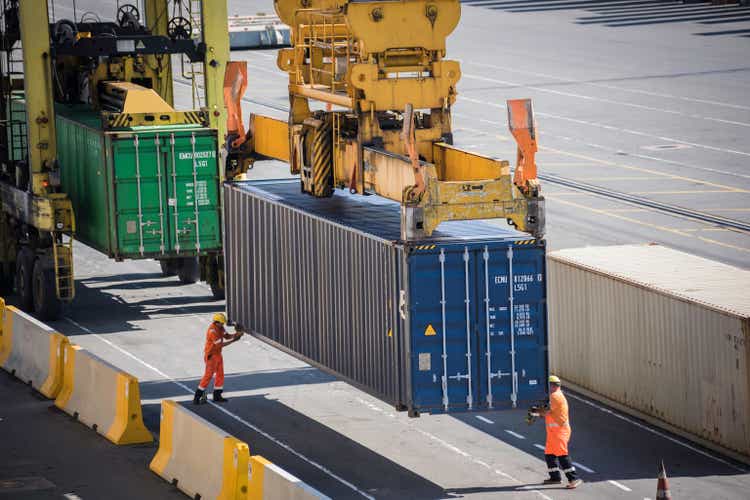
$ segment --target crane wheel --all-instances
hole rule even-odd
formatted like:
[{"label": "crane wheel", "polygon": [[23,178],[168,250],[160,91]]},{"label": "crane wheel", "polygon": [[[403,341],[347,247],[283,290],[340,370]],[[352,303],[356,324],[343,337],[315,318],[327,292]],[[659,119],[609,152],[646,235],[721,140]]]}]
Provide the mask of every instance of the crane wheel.
[{"label": "crane wheel", "polygon": [[32,280],[35,256],[32,250],[24,245],[18,252],[16,260],[16,268],[15,285],[16,291],[19,297],[21,310],[32,311],[34,305],[32,287]]},{"label": "crane wheel", "polygon": [[177,273],[178,265],[177,267],[177,262],[171,259],[161,259],[159,261],[161,269],[162,276],[166,277],[175,276]]},{"label": "crane wheel", "polygon": [[59,317],[61,310],[61,303],[57,296],[55,281],[55,273],[53,269],[44,266],[42,259],[37,259],[34,265],[33,270],[32,282],[33,288],[33,303],[36,314],[41,320],[53,320]]},{"label": "crane wheel", "polygon": [[182,284],[192,284],[197,282],[200,277],[200,271],[199,262],[197,257],[188,257],[180,259],[179,266],[177,273],[179,280]]},{"label": "crane wheel", "polygon": [[4,262],[0,264],[0,295],[6,296],[12,293],[13,289],[14,281],[15,277],[13,264],[10,262]]}]

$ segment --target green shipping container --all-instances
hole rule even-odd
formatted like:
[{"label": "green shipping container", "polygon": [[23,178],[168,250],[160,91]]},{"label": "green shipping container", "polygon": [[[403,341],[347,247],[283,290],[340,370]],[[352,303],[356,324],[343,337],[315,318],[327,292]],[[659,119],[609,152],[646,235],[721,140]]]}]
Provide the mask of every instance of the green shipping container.
[{"label": "green shipping container", "polygon": [[103,131],[98,113],[69,106],[60,106],[57,110],[57,141],[62,187],[72,201],[75,215],[77,239],[116,259],[185,257],[221,250],[221,233],[217,136],[215,130],[192,125],[143,127],[114,131]]}]

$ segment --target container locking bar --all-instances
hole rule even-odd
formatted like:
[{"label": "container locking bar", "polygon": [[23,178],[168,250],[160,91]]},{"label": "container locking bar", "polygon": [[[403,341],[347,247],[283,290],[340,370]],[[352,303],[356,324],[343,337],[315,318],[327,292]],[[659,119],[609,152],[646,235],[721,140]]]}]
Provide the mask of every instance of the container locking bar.
[{"label": "container locking bar", "polygon": [[442,386],[442,400],[445,411],[447,412],[449,408],[448,390],[447,385],[448,380],[447,369],[447,350],[446,327],[446,306],[445,283],[445,256],[444,249],[441,248],[439,258],[441,273],[441,302],[440,300],[442,319],[442,359],[443,365]]}]

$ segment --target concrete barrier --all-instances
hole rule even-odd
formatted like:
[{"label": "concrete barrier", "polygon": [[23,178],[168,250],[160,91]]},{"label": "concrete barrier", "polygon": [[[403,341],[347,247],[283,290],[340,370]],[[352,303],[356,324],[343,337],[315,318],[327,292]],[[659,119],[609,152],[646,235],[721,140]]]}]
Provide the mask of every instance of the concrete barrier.
[{"label": "concrete barrier", "polygon": [[55,401],[56,406],[118,445],[150,442],[154,439],[143,423],[138,379],[118,369],[79,346],[67,344],[64,351],[64,374],[62,388]]},{"label": "concrete barrier", "polygon": [[252,456],[250,460],[251,474],[248,500],[297,500],[330,499],[289,473],[275,465],[261,456]]},{"label": "concrete barrier", "polygon": [[232,500],[246,500],[248,493],[249,454],[248,446],[197,415],[170,400],[164,400],[162,404],[159,444],[159,449],[148,467],[156,474],[175,485],[182,491],[192,498]]},{"label": "concrete barrier", "polygon": [[1,298],[0,308],[3,312],[0,330],[0,366],[47,397],[53,399],[58,395],[63,383],[63,356],[65,347],[68,343],[67,338],[36,319],[12,306],[6,306]]}]

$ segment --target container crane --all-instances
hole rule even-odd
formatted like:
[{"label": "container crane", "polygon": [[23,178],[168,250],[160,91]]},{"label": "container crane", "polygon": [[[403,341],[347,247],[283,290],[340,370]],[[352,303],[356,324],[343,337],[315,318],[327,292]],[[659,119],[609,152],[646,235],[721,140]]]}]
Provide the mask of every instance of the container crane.
[{"label": "container crane", "polygon": [[[136,5],[119,2],[112,21],[102,21],[96,13],[75,11],[72,19],[55,19],[54,0],[2,0],[0,33],[0,187],[2,206],[0,217],[0,283],[6,290],[15,284],[22,306],[48,320],[59,314],[61,304],[74,300],[73,240],[78,239],[117,260],[148,258],[159,259],[165,274],[177,273],[183,282],[193,282],[199,277],[209,282],[216,297],[224,296],[219,187],[225,175],[220,157],[226,132],[226,110],[223,103],[223,84],[229,52],[226,2],[199,0],[143,0],[143,13]],[[180,59],[181,77],[192,85],[193,109],[182,111],[174,109],[173,62]]]},{"label": "container crane", "polygon": [[[235,136],[228,160],[237,170],[259,159],[271,158],[289,162],[291,173],[300,175],[301,190],[317,197],[331,196],[335,187],[361,194],[373,193],[401,202],[403,240],[429,236],[442,221],[505,218],[519,229],[540,238],[544,232],[544,201],[535,171],[536,133],[530,100],[508,100],[509,126],[518,144],[517,164],[512,176],[509,162],[490,158],[453,146],[451,108],[458,94],[456,87],[461,75],[459,62],[446,58],[446,40],[461,18],[459,0],[409,0],[387,1],[337,0],[275,0],[274,5],[280,20],[291,27],[291,47],[278,50],[277,66],[288,74],[289,114],[286,122],[257,114],[252,115],[247,133],[242,129],[241,119],[233,118],[229,128]],[[239,88],[246,68],[229,65],[226,84],[230,116],[239,117]]]}]

